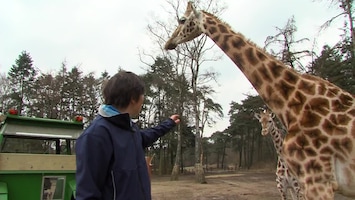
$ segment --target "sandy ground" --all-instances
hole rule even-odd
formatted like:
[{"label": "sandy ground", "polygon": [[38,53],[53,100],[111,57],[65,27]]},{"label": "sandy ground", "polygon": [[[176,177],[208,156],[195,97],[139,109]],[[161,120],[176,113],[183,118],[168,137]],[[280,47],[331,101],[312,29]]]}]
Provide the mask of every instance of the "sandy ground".
[{"label": "sandy ground", "polygon": [[[153,200],[272,200],[281,199],[278,191],[276,187],[275,174],[271,172],[252,172],[249,171],[245,172],[239,172],[224,174],[206,174],[206,184],[194,183],[194,175],[181,175],[178,181],[170,181],[170,176],[164,176],[160,177],[153,174],[152,181],[152,196]],[[336,194],[336,200],[347,200],[351,198],[346,198]]]}]

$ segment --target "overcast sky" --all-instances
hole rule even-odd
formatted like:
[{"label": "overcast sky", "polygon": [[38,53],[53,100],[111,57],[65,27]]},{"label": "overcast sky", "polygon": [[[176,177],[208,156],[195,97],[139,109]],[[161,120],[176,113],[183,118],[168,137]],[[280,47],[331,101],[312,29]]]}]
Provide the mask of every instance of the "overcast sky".
[{"label": "overcast sky", "polygon": [[[141,68],[146,66],[139,60],[138,49],[149,50],[153,44],[148,34],[147,26],[153,17],[161,19],[175,17],[167,15],[163,8],[167,5],[165,0],[154,0],[150,1],[136,0],[123,1],[119,0],[107,0],[103,1],[83,0],[0,0],[0,73],[7,73],[22,51],[27,51],[32,57],[34,66],[43,73],[56,72],[60,69],[61,64],[64,60],[69,68],[77,66],[86,74],[93,71],[97,75],[106,70],[111,76],[117,71],[118,67],[140,74],[144,72]],[[276,27],[283,28],[290,17],[294,16],[298,30],[295,39],[308,38],[312,41],[317,36],[318,49],[317,54],[325,43],[332,45],[339,40],[340,30],[343,18],[318,37],[318,29],[325,21],[341,12],[330,7],[326,1],[296,0],[229,0],[224,2],[227,8],[219,18],[228,23],[236,32],[240,32],[263,48],[266,37],[277,34]],[[205,68],[212,68],[220,73],[216,87],[215,101],[223,106],[225,118],[219,121],[214,127],[205,130],[205,135],[209,135],[216,131],[222,131],[229,126],[228,118],[229,105],[231,101],[239,102],[246,98],[244,94],[256,94],[250,83],[228,57],[223,56],[222,60],[206,64]],[[311,48],[311,42],[303,44],[302,49]],[[221,52],[216,46],[216,50]]]}]

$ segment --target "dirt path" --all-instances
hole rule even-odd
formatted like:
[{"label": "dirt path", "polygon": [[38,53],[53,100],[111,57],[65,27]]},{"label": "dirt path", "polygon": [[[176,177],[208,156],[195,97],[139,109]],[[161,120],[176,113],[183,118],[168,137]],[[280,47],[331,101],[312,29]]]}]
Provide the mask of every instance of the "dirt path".
[{"label": "dirt path", "polygon": [[[249,172],[241,172],[226,174],[222,174],[206,175],[207,184],[199,184],[194,182],[194,175],[184,175],[180,176],[179,181],[170,181],[170,176],[160,177],[153,175],[152,180],[152,196],[153,200],[261,200],[274,200],[281,199],[278,191],[276,187],[275,174],[270,172]],[[346,198],[336,194],[336,200],[347,200],[351,198]]]},{"label": "dirt path", "polygon": [[199,200],[253,200],[272,200],[279,199],[280,196],[276,188],[275,177],[274,173],[260,173],[244,172],[242,173],[228,174],[206,175],[207,184],[199,184],[194,182],[194,175],[187,175],[181,176],[179,181],[170,181],[170,177],[152,177],[152,192],[153,200],[186,200],[190,199]]}]

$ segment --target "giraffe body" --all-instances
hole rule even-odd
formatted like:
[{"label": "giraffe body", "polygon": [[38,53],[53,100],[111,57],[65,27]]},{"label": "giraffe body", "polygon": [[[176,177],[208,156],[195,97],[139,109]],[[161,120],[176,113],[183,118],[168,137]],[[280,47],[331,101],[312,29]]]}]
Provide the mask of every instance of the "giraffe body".
[{"label": "giraffe body", "polygon": [[267,110],[263,111],[265,112],[255,113],[255,117],[259,120],[262,128],[261,133],[264,136],[270,135],[272,139],[274,146],[278,156],[278,159],[276,171],[276,179],[277,187],[281,195],[282,200],[287,200],[287,193],[288,189],[291,189],[291,195],[293,199],[302,199],[301,189],[299,184],[296,178],[290,172],[287,165],[282,157],[281,152],[283,142],[283,138],[282,131],[278,128],[274,119],[274,115]]},{"label": "giraffe body", "polygon": [[289,169],[298,179],[307,200],[314,199],[324,200],[329,199],[334,199],[334,190],[344,195],[355,198],[355,97],[331,83],[318,77],[305,74],[300,74],[287,66],[247,39],[240,33],[236,33],[226,24],[213,15],[204,11],[197,11],[189,1],[184,16],[179,19],[179,24],[175,31],[166,43],[165,49],[174,49],[179,44],[189,41],[204,33],[214,41],[237,66],[247,78],[273,113],[281,120],[288,133],[284,140],[281,153]]}]

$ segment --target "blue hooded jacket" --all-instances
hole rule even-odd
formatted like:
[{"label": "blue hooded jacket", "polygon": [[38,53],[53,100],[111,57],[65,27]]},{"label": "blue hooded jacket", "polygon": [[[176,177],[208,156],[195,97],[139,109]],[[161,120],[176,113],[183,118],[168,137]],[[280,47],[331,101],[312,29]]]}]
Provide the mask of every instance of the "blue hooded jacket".
[{"label": "blue hooded jacket", "polygon": [[111,117],[103,117],[99,115],[83,133],[76,142],[76,162],[77,166],[76,177],[76,200],[151,200],[151,190],[150,181],[146,164],[144,148],[149,146],[155,142],[158,138],[164,135],[175,126],[175,122],[171,119],[166,120],[156,127],[140,130],[136,125],[132,123],[128,114],[119,114]]}]

